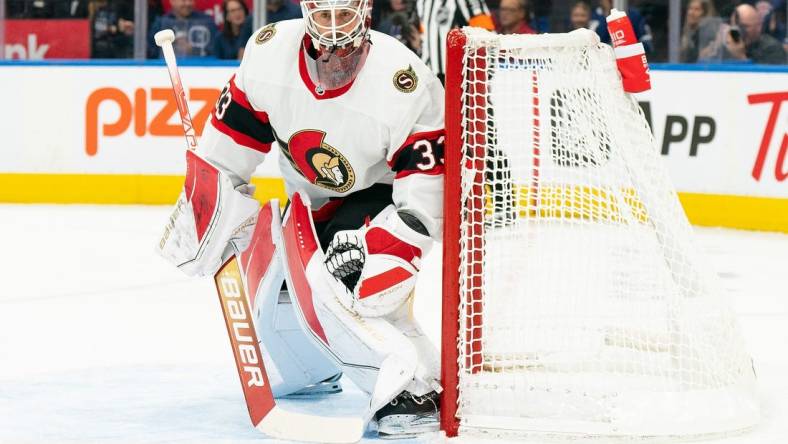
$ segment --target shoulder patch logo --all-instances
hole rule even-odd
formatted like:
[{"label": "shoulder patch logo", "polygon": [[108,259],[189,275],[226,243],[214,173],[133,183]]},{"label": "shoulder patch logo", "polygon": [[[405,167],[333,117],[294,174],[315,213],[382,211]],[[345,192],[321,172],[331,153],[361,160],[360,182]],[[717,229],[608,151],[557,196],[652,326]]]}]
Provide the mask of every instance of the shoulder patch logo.
[{"label": "shoulder patch logo", "polygon": [[341,152],[325,142],[326,132],[310,129],[297,132],[290,137],[287,143],[279,140],[282,152],[296,171],[309,182],[317,186],[337,192],[343,193],[351,189],[355,183],[355,174],[349,162]]},{"label": "shoulder patch logo", "polygon": [[417,88],[418,82],[418,77],[410,64],[407,69],[403,69],[396,72],[393,78],[393,83],[396,89],[404,93],[409,93],[413,92]]},{"label": "shoulder patch logo", "polygon": [[255,39],[255,43],[259,45],[263,44],[270,40],[276,33],[275,23],[266,26],[261,29],[258,33]]}]

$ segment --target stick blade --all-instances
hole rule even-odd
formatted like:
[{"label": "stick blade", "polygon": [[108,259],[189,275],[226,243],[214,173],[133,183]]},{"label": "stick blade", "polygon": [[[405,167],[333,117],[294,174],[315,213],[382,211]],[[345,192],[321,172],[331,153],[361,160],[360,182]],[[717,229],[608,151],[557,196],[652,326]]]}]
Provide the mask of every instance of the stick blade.
[{"label": "stick blade", "polygon": [[256,427],[260,431],[266,435],[275,438],[299,441],[338,444],[355,443],[361,440],[367,425],[363,418],[347,417],[323,417],[287,411],[276,405]]}]

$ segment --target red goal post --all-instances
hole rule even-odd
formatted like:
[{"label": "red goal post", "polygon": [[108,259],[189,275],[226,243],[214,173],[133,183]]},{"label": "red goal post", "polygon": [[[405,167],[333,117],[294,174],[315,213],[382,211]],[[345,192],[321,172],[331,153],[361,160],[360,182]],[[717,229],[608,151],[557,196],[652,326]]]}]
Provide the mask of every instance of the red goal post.
[{"label": "red goal post", "polygon": [[[441,363],[443,363],[441,373],[444,389],[441,400],[441,428],[449,436],[457,436],[459,420],[456,416],[458,391],[457,359],[459,359],[458,348],[460,329],[459,297],[460,293],[459,283],[460,229],[460,211],[461,207],[460,170],[465,167],[461,154],[463,147],[462,123],[463,103],[460,99],[462,95],[463,58],[466,40],[465,34],[459,30],[452,30],[447,38],[446,101],[445,115],[446,135],[444,158],[445,167],[444,208],[443,290]],[[483,194],[481,190],[477,190],[477,197]],[[475,186],[482,186],[480,179]],[[470,200],[469,205],[479,204]]]}]

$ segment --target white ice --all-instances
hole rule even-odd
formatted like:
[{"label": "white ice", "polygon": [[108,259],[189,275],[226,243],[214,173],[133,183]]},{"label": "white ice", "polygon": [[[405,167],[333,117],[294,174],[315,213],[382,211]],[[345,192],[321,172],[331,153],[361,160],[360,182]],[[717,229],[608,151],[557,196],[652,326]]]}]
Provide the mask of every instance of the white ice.
[{"label": "white ice", "polygon": [[[106,442],[111,443],[216,443],[271,442],[250,426],[211,278],[188,279],[152,252],[169,208],[136,206],[78,206],[0,205],[0,390],[0,443]],[[697,227],[700,244],[731,295],[758,372],[763,418],[761,424],[749,434],[711,441],[718,444],[786,443],[788,434],[788,244],[787,235]],[[345,379],[345,392],[320,402],[284,402],[287,407],[340,415],[361,412],[367,400]],[[432,338],[438,338],[439,279],[422,281],[416,306],[417,315]],[[439,276],[439,262],[428,261],[425,275]],[[409,442],[440,439],[436,436]],[[370,432],[364,441],[375,440]]]}]

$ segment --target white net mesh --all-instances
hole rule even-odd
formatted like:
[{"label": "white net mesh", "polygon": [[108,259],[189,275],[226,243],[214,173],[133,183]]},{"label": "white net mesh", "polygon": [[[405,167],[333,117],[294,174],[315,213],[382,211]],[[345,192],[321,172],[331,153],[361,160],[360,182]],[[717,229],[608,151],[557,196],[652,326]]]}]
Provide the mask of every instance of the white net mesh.
[{"label": "white net mesh", "polygon": [[594,33],[584,30],[562,35],[500,36],[468,29],[462,79],[462,137],[459,374],[458,414],[462,427],[517,429],[536,432],[638,436],[693,435],[733,431],[753,425],[759,418],[753,391],[754,373],[734,317],[713,275],[704,269],[693,245],[691,230],[659,155],[643,114],[634,99],[622,91],[611,47],[599,43]]}]

